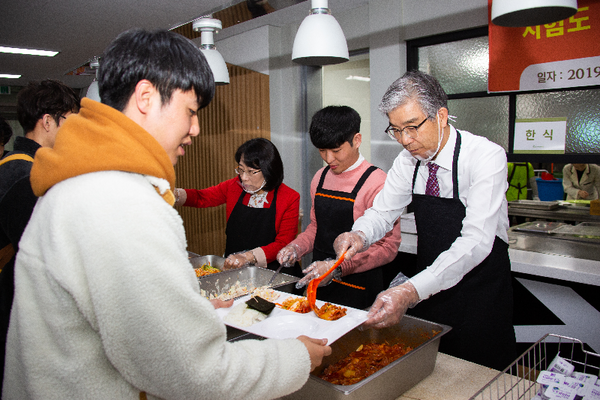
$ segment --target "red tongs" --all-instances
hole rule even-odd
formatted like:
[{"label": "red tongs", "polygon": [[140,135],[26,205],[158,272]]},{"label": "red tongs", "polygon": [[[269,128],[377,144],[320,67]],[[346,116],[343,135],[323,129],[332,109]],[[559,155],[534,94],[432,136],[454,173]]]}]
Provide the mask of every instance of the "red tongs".
[{"label": "red tongs", "polygon": [[317,288],[321,281],[327,276],[331,273],[341,264],[344,259],[346,252],[346,250],[329,270],[321,276],[310,281],[307,288],[307,299],[310,305],[312,310],[319,316],[320,316],[319,310],[316,306],[316,296]]}]

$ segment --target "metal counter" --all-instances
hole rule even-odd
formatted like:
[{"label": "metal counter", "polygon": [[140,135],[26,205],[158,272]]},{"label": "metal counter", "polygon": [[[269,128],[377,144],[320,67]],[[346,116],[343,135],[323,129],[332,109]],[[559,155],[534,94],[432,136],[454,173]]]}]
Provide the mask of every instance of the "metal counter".
[{"label": "metal counter", "polygon": [[[600,244],[574,241],[520,233],[510,231],[509,236],[509,253],[512,271],[536,276],[586,284],[600,286]],[[405,221],[401,219],[402,233],[402,239],[398,252],[417,254],[417,235],[410,232],[412,225],[404,229]]]},{"label": "metal counter", "polygon": [[509,251],[512,271],[538,276],[591,285],[600,286],[600,240],[596,240],[580,238],[571,238],[559,235],[553,235],[517,232],[511,228],[508,233],[509,237]]},{"label": "metal counter", "polygon": [[509,202],[508,211],[508,216],[518,216],[527,217],[535,219],[542,219],[562,221],[591,222],[600,222],[600,215],[590,215],[590,211],[589,207],[577,206],[561,206],[555,209],[551,210],[534,209],[511,206]]},{"label": "metal counter", "polygon": [[567,238],[541,234],[527,233],[523,233],[509,230],[509,247],[513,249],[566,257],[596,261],[600,261],[600,241],[571,239]]}]

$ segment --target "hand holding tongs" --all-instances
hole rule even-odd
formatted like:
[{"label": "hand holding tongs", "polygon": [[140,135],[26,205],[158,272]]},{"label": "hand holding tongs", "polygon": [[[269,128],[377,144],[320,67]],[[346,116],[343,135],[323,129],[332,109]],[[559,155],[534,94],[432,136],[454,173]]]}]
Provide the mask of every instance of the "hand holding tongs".
[{"label": "hand holding tongs", "polygon": [[346,252],[344,252],[340,257],[334,264],[326,273],[319,277],[312,280],[308,283],[307,292],[307,299],[310,305],[312,310],[319,316],[319,310],[316,306],[316,296],[317,288],[321,281],[327,276],[331,273],[341,264],[344,259]]}]

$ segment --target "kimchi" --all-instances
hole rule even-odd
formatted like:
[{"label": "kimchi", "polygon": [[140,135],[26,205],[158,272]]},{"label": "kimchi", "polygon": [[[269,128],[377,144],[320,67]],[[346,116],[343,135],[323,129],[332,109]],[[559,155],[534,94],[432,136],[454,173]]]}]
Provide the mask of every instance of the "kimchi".
[{"label": "kimchi", "polygon": [[371,375],[412,350],[412,348],[401,344],[390,345],[386,343],[380,344],[372,343],[362,345],[356,350],[343,359],[325,368],[325,370],[318,376],[328,382],[338,385],[352,385]]},{"label": "kimchi", "polygon": [[336,320],[346,315],[347,309],[330,303],[325,303],[317,312],[315,309],[315,312],[320,318],[331,321]]},{"label": "kimchi", "polygon": [[280,304],[281,308],[284,309],[300,313],[307,313],[311,311],[310,305],[308,301],[305,297],[289,297]]}]

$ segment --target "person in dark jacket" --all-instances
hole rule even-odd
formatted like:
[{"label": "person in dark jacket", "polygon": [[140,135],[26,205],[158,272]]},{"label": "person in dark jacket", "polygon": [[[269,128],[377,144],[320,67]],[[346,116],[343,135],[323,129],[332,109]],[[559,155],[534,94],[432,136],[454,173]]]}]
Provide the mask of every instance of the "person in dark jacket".
[{"label": "person in dark jacket", "polygon": [[35,206],[37,199],[32,190],[29,177],[36,151],[42,147],[53,147],[58,130],[69,115],[79,111],[79,98],[73,90],[59,81],[51,80],[31,82],[19,92],[17,99],[17,113],[19,121],[25,133],[25,137],[16,137],[13,151],[9,152],[0,162],[0,251],[2,263],[0,267],[0,339],[2,346],[0,353],[0,368],[3,376],[6,337],[14,291],[14,269],[15,255],[18,250],[18,244]]},{"label": "person in dark jacket", "polygon": [[0,152],[2,152],[2,157],[4,157],[8,152],[5,148],[6,145],[10,140],[13,134],[12,129],[8,123],[4,118],[0,117]]}]

